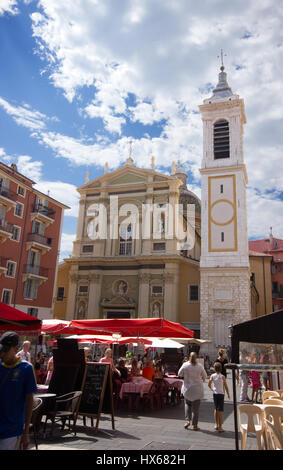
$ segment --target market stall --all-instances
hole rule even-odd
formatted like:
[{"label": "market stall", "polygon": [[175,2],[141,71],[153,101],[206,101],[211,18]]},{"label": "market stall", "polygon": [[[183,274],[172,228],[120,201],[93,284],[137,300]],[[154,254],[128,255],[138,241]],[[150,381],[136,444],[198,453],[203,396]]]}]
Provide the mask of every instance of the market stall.
[{"label": "market stall", "polygon": [[233,388],[234,419],[235,431],[235,443],[237,451],[239,446],[237,401],[236,390],[236,372],[242,369],[251,371],[266,372],[273,374],[273,390],[283,388],[283,310],[282,310],[235,325],[231,326],[232,363],[225,366],[232,370]]}]

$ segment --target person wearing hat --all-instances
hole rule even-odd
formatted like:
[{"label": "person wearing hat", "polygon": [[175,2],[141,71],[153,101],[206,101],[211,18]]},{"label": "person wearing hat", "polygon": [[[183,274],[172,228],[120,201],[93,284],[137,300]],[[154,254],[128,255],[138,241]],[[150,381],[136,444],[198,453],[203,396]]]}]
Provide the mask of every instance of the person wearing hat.
[{"label": "person wearing hat", "polygon": [[19,349],[19,338],[18,334],[12,331],[6,331],[0,338],[0,450],[24,450],[28,448],[29,442],[29,428],[31,420],[33,403],[33,395],[37,389],[33,366],[29,363],[16,356]]}]

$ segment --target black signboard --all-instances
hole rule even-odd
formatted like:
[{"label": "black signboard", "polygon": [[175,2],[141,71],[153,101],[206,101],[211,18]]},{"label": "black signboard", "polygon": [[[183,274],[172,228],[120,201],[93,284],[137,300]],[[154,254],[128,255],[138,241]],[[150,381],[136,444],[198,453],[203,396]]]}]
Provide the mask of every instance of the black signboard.
[{"label": "black signboard", "polygon": [[79,415],[88,416],[92,418],[95,416],[97,418],[96,427],[97,432],[101,413],[110,414],[112,415],[112,427],[114,430],[114,409],[113,398],[112,377],[110,364],[105,363],[87,362],[85,368],[85,372],[82,385],[82,389],[83,393],[81,399],[79,411]]}]

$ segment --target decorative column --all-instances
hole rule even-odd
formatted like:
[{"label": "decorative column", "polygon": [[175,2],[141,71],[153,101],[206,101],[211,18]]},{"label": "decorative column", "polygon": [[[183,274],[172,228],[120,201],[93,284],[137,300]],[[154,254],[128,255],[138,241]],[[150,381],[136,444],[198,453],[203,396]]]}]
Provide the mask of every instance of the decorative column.
[{"label": "decorative column", "polygon": [[165,284],[164,289],[165,290],[164,295],[164,318],[169,321],[178,322],[178,272],[176,268],[175,268],[174,272],[170,271],[165,272],[164,277]]},{"label": "decorative column", "polygon": [[67,304],[66,320],[70,321],[71,320],[75,318],[76,297],[77,290],[78,274],[79,273],[74,272],[70,272],[69,279],[68,295]]},{"label": "decorative column", "polygon": [[87,318],[92,319],[99,318],[100,316],[100,303],[101,293],[102,277],[100,274],[96,273],[92,273],[89,277],[89,296],[88,309]]},{"label": "decorative column", "polygon": [[149,306],[150,284],[150,279],[151,277],[149,273],[140,273],[139,276],[139,296],[138,313],[138,317],[145,318],[149,317]]}]

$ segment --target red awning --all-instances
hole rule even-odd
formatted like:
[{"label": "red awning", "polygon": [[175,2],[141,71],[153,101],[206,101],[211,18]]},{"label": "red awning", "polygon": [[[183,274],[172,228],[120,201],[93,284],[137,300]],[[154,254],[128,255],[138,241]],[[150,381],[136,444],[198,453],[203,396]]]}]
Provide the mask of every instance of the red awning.
[{"label": "red awning", "polygon": [[49,319],[47,320],[42,320],[41,331],[41,333],[52,334],[58,334],[63,329],[69,326],[70,322],[68,321],[57,319]]},{"label": "red awning", "polygon": [[187,338],[191,338],[194,336],[194,332],[177,323],[160,318],[140,318],[138,319],[105,319],[83,320],[72,320],[69,326],[61,331],[62,334],[74,333],[75,334],[109,334],[118,333],[124,337],[142,337]]},{"label": "red awning", "polygon": [[41,320],[38,319],[21,311],[1,302],[0,303],[0,332],[1,334],[6,331],[15,331],[19,334],[27,335],[30,334],[37,334],[41,327]]}]

